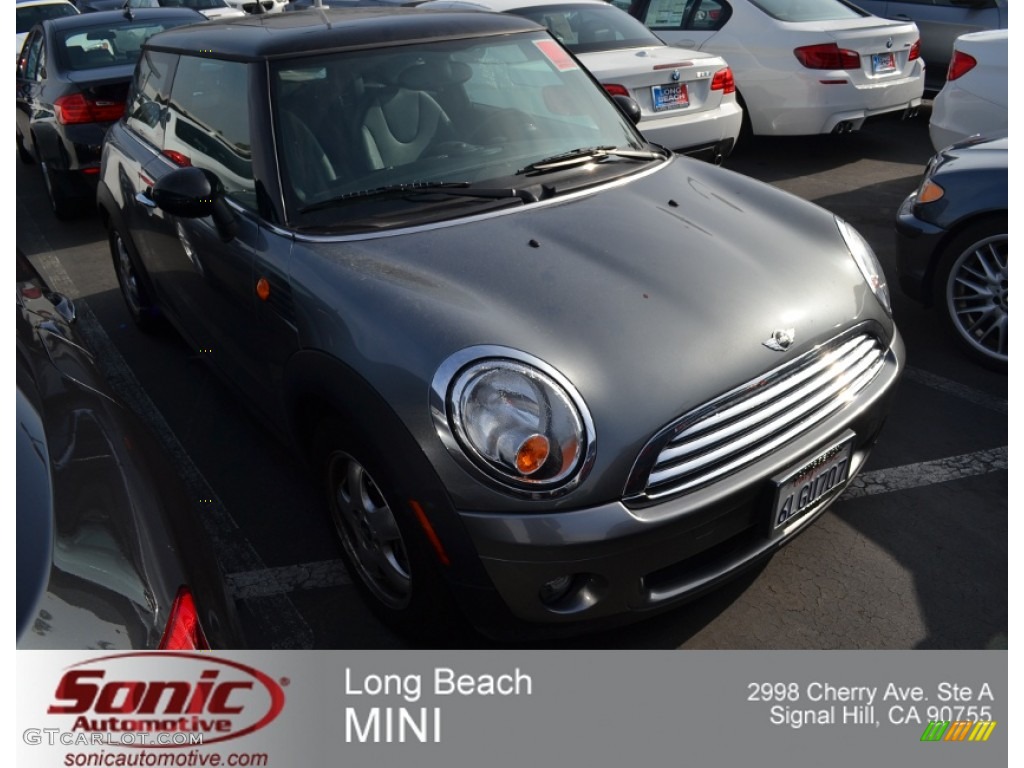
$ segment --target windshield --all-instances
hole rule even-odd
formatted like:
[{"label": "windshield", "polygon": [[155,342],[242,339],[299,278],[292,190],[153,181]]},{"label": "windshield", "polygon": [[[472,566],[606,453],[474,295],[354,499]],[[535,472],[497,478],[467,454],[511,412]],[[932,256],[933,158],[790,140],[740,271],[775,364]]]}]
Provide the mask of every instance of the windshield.
[{"label": "windshield", "polygon": [[278,159],[291,223],[306,228],[350,228],[385,227],[457,215],[468,208],[527,204],[573,185],[593,184],[631,171],[663,156],[653,152],[631,124],[572,57],[544,32],[332,54],[271,63],[275,128],[278,138]]},{"label": "windshield", "polygon": [[528,18],[544,26],[564,45],[576,54],[639,47],[664,45],[663,41],[651,32],[641,22],[614,6],[580,5],[529,7],[512,11],[517,15]]},{"label": "windshield", "polygon": [[78,14],[77,9],[70,4],[62,2],[22,7],[18,6],[16,10],[16,33],[26,33],[36,24],[46,20],[66,16]]}]

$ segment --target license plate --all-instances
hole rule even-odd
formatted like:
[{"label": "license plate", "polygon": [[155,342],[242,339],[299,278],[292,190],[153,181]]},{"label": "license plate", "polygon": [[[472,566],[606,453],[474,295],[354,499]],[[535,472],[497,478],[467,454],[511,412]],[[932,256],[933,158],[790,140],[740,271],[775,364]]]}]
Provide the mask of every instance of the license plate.
[{"label": "license plate", "polygon": [[776,486],[773,508],[772,535],[778,535],[795,522],[818,507],[820,502],[841,488],[848,477],[853,437],[853,433],[847,433],[840,440],[811,460],[788,472],[773,479]]},{"label": "license plate", "polygon": [[891,52],[876,54],[872,55],[873,71],[876,74],[891,72],[896,70],[896,58],[895,53]]},{"label": "license plate", "polygon": [[686,84],[682,84],[660,85],[652,86],[652,98],[654,111],[661,111],[686,107],[689,105],[688,93]]}]

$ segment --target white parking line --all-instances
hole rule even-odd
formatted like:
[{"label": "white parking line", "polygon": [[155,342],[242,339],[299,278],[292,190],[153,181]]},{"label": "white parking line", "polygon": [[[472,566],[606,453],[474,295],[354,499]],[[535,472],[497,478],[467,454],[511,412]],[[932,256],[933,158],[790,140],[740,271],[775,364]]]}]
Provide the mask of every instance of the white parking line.
[{"label": "white parking line", "polygon": [[[94,353],[98,364],[114,391],[147,425],[174,462],[191,499],[210,499],[202,505],[200,517],[216,551],[221,569],[227,573],[258,572],[267,574],[266,584],[273,582],[273,569],[268,569],[194,463],[86,303],[77,298],[77,328]],[[314,639],[312,631],[286,594],[287,589],[273,589],[251,597],[262,598],[247,603],[246,609],[254,615],[269,648],[312,648]],[[76,300],[77,289],[58,259],[51,250],[30,257],[54,290]],[[34,232],[36,239],[46,241],[41,232]]]},{"label": "white parking line", "polygon": [[348,585],[352,583],[342,560],[329,560],[290,566],[229,574],[227,578],[229,587],[236,598],[240,599],[277,594],[290,591]]},{"label": "white parking line", "polygon": [[855,478],[845,492],[842,498],[856,498],[926,486],[1007,469],[1008,465],[1008,447],[1004,447],[964,454],[952,457],[862,473]]}]

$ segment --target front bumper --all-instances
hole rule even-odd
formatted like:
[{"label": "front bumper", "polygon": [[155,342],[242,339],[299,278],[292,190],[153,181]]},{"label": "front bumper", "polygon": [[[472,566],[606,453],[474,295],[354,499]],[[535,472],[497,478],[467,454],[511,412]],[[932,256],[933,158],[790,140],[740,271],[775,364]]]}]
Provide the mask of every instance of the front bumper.
[{"label": "front bumper", "polygon": [[922,220],[915,216],[913,210],[917,195],[915,191],[905,199],[898,211],[895,224],[897,235],[897,268],[900,287],[906,295],[924,304],[931,304],[931,283],[934,270],[935,255],[940,247],[942,237],[947,233],[942,228]]},{"label": "front bumper", "polygon": [[[776,452],[720,482],[654,506],[633,509],[618,501],[587,509],[546,514],[520,515],[461,512],[462,521],[497,592],[516,619],[553,628],[575,624],[589,627],[635,620],[690,600],[771,555],[819,517],[842,492],[831,494],[781,535],[772,538],[768,529],[773,486],[769,479],[810,459],[848,430],[854,433],[850,480],[863,465],[880,432],[904,364],[906,350],[897,332],[886,354],[882,369],[856,402]],[[567,595],[548,605],[540,597],[546,583],[570,575],[572,586]]]}]

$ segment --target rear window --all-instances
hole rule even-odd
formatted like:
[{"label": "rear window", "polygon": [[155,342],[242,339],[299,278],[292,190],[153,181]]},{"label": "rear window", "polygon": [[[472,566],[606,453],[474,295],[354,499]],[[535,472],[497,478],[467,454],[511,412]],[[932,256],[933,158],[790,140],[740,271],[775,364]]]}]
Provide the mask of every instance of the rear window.
[{"label": "rear window", "polygon": [[839,0],[750,0],[751,4],[759,8],[771,17],[780,21],[791,22],[808,22],[841,20],[862,18],[868,14]]},{"label": "rear window", "polygon": [[575,53],[582,53],[648,46],[664,45],[662,41],[651,32],[640,22],[614,6],[551,5],[540,7],[529,7],[511,11],[517,15],[522,16],[543,25],[566,47]]},{"label": "rear window", "polygon": [[62,62],[67,70],[76,71],[136,63],[140,56],[142,46],[151,36],[167,29],[194,22],[194,19],[182,18],[130,23],[117,23],[85,28],[76,28],[58,33],[58,47],[61,51]]},{"label": "rear window", "polygon": [[36,24],[46,20],[65,16],[74,15],[78,13],[74,6],[67,3],[51,3],[53,4],[38,5],[16,8],[16,33],[26,33]]}]

